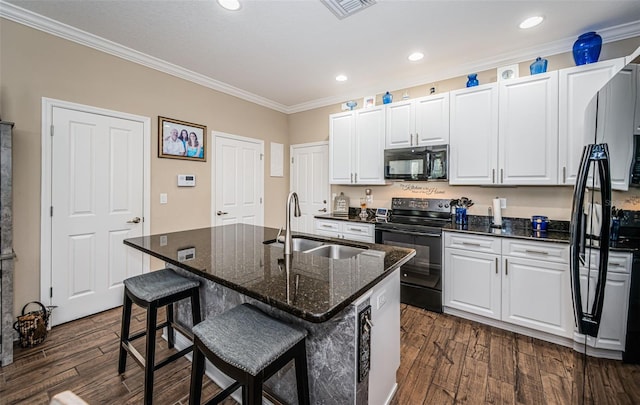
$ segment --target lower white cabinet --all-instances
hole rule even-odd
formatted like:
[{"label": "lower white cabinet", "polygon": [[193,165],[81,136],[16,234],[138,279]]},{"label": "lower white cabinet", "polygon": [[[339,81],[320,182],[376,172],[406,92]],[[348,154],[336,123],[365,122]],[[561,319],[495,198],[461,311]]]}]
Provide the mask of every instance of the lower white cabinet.
[{"label": "lower white cabinet", "polygon": [[445,232],[444,243],[445,265],[444,306],[544,332],[565,337],[571,337],[573,333],[573,321],[568,260],[568,245],[545,242],[528,241],[449,232]]},{"label": "lower white cabinet", "polygon": [[[630,273],[632,262],[632,253],[610,252],[609,257],[602,316],[598,335],[595,339],[590,337],[586,340],[589,346],[601,349],[624,351],[626,342],[627,321],[630,287]],[[598,259],[597,254],[592,254],[591,263],[595,264],[590,269],[582,268],[580,274],[581,289],[586,292],[588,281],[589,297],[594,296],[597,273],[597,267]],[[583,310],[590,309],[591,302],[583,300]],[[586,279],[589,273],[589,280]]]},{"label": "lower white cabinet", "polygon": [[315,233],[322,236],[371,243],[375,243],[375,224],[357,223],[347,221],[324,219],[319,219],[315,218]]}]

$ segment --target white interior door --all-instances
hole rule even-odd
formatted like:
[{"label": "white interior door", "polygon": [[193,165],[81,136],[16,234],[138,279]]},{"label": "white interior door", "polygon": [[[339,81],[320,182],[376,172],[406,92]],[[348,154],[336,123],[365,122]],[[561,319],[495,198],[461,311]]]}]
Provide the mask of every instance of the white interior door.
[{"label": "white interior door", "polygon": [[122,305],[123,279],[143,273],[143,253],[125,247],[123,239],[142,235],[144,212],[144,126],[142,122],[58,107],[52,109],[53,134],[51,145],[51,301],[57,308],[53,313],[53,324],[58,324]]},{"label": "white interior door", "polygon": [[264,219],[263,208],[264,160],[264,145],[263,141],[255,139],[214,132],[216,157],[215,162],[215,184],[214,211],[212,217],[215,226],[233,223],[243,223],[262,226]]},{"label": "white interior door", "polygon": [[330,193],[328,159],[328,142],[292,145],[290,150],[291,158],[290,183],[290,191],[295,191],[298,195],[302,217],[292,217],[292,229],[299,232],[314,233],[314,216],[329,212],[328,204]]}]

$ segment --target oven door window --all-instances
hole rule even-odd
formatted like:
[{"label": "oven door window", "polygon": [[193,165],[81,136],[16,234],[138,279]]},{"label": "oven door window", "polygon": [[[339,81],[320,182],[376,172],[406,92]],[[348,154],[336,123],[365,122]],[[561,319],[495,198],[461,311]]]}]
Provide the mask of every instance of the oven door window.
[{"label": "oven door window", "polygon": [[393,246],[416,249],[416,256],[402,266],[401,273],[401,282],[409,284],[441,290],[442,265],[441,246],[441,236],[425,236],[385,230],[381,234],[382,239],[380,243]]}]

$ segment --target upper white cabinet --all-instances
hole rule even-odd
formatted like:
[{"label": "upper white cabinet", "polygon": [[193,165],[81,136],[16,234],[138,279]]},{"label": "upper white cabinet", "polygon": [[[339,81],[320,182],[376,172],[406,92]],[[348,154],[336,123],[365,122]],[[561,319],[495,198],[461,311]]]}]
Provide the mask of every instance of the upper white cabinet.
[{"label": "upper white cabinet", "polygon": [[496,184],[496,172],[498,148],[498,89],[497,84],[493,83],[450,92],[450,170],[449,183],[457,185]]},{"label": "upper white cabinet", "polygon": [[624,58],[611,60],[559,70],[559,119],[558,170],[558,184],[574,185],[583,148],[587,143],[593,143],[595,131],[596,104],[591,102],[593,98],[602,87],[625,65]]},{"label": "upper white cabinet", "polygon": [[330,135],[330,153],[329,160],[330,184],[352,184],[364,185],[385,184],[384,175],[384,169],[385,113],[384,106],[371,108],[330,115],[329,119]]},{"label": "upper white cabinet", "polygon": [[557,185],[558,115],[558,71],[552,72],[503,81],[499,85],[499,109],[498,164],[499,174],[495,183],[511,185]]},{"label": "upper white cabinet", "polygon": [[628,190],[631,163],[633,158],[633,139],[631,135],[634,130],[634,118],[637,88],[637,78],[636,65],[629,65],[617,73],[599,92],[598,103],[597,131],[596,143],[607,143],[610,155],[611,182],[613,190]]},{"label": "upper white cabinet", "polygon": [[386,141],[385,145],[387,149],[448,144],[449,140],[449,92],[420,98],[414,100],[395,103],[386,106]]}]

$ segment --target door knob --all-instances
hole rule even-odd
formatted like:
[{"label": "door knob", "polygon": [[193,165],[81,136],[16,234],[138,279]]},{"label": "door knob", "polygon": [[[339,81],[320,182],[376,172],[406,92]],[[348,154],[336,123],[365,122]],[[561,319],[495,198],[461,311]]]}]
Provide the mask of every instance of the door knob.
[{"label": "door knob", "polygon": [[134,223],[136,224],[140,222],[141,220],[141,218],[137,217],[134,218],[126,222],[129,223]]},{"label": "door knob", "polygon": [[327,209],[325,208],[321,209],[319,209],[318,212],[327,212]]},{"label": "door knob", "polygon": [[227,212],[219,211],[218,210],[216,214],[219,216],[225,215],[229,213]]}]

